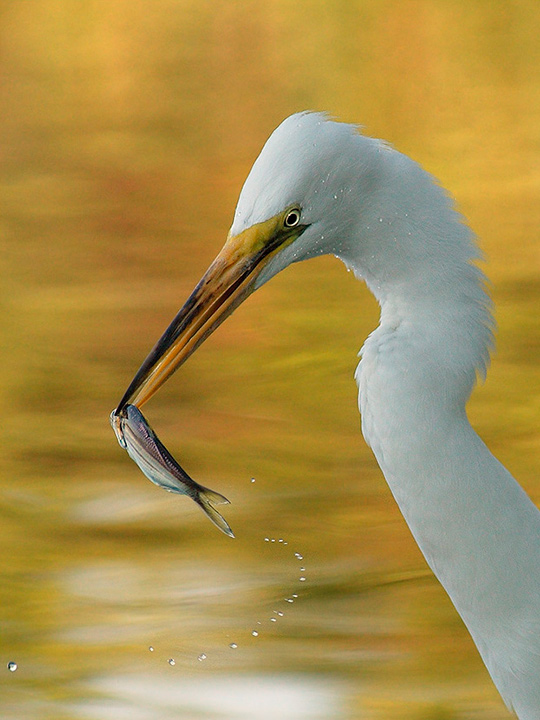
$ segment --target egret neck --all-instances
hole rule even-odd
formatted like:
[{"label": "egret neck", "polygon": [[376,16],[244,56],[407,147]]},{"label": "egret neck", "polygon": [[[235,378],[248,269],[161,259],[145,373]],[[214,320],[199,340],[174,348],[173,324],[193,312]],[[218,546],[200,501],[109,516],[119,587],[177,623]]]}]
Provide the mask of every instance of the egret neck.
[{"label": "egret neck", "polygon": [[[363,435],[373,451],[405,519],[428,564],[443,585],[470,632],[497,687],[508,706],[524,720],[540,719],[540,517],[537,509],[513,477],[491,453],[469,423],[465,409],[477,373],[484,375],[491,343],[491,318],[482,275],[471,262],[476,253],[474,239],[440,188],[424,173],[423,181],[415,169],[415,187],[421,187],[419,205],[409,203],[406,218],[389,199],[379,205],[386,213],[369,229],[373,244],[389,248],[389,233],[403,258],[414,256],[416,261],[392,274],[379,254],[376,262],[366,261],[365,245],[349,246],[341,258],[370,286],[381,306],[380,324],[365,342],[356,374]],[[384,163],[395,160],[400,167],[408,161],[395,152]]]},{"label": "egret neck", "polygon": [[[362,135],[355,126],[334,122],[320,113],[298,113],[286,119],[271,135],[254,164],[241,191],[231,229],[223,249],[139,369],[113,415],[113,425],[124,423],[129,404],[140,407],[248,296],[290,264],[324,254],[334,254],[367,283],[381,305],[381,323],[365,343],[357,375],[363,430],[416,541],[466,624],[501,695],[522,720],[540,720],[540,514],[519,485],[483,444],[468,422],[465,407],[477,377],[486,373],[492,341],[493,322],[483,274],[475,264],[480,254],[474,237],[441,186],[417,164],[381,141]],[[170,482],[163,465],[166,454],[159,448],[149,461],[154,481]],[[138,449],[142,436],[135,431]]]}]

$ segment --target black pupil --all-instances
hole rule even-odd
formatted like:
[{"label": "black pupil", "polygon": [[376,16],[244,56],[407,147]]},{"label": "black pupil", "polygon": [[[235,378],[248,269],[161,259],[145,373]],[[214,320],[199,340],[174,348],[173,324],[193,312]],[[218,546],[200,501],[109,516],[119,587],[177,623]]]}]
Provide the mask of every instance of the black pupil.
[{"label": "black pupil", "polygon": [[288,226],[292,226],[296,225],[299,219],[299,215],[297,211],[292,211],[287,215],[286,220],[286,225]]}]

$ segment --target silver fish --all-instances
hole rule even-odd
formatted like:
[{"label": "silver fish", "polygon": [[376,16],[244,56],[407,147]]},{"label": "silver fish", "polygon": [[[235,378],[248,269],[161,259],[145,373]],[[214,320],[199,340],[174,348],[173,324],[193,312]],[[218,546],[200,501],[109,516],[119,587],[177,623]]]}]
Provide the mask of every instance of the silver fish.
[{"label": "silver fish", "polygon": [[136,405],[126,404],[118,415],[114,409],[109,418],[119,443],[149,479],[155,484],[170,492],[187,495],[195,501],[218,528],[230,537],[234,537],[232,530],[221,514],[213,506],[230,503],[224,496],[197,483],[182,468],[161,442]]}]

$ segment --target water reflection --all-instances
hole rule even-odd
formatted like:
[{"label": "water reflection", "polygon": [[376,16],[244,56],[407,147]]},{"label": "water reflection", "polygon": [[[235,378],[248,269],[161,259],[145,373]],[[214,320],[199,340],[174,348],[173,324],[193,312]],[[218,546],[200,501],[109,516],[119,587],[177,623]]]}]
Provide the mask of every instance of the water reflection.
[{"label": "water reflection", "polygon": [[194,508],[151,487],[121,454],[108,425],[108,413],[161,330],[166,326],[225,238],[239,188],[264,139],[285,115],[302,108],[327,109],[346,120],[358,121],[419,159],[455,193],[488,252],[500,327],[498,349],[488,384],[473,397],[471,416],[484,438],[538,502],[540,498],[538,268],[540,264],[540,183],[537,135],[540,93],[536,7],[530,4],[435,2],[352,2],[195,3],[191,0],[137,4],[116,0],[77,4],[46,0],[40,3],[7,3],[2,7],[3,76],[2,271],[2,417],[0,526],[3,671],[0,706],[4,718],[211,717],[260,717],[280,703],[301,717],[410,719],[508,718],[456,614],[426,568],[359,433],[353,372],[358,348],[377,322],[377,307],[365,290],[331,258],[292,268],[238,311],[148,407],[149,416],[197,478],[228,496],[237,541],[219,537]]},{"label": "water reflection", "polygon": [[343,688],[332,678],[277,674],[267,675],[229,675],[186,679],[175,675],[169,678],[150,673],[135,675],[97,678],[92,684],[93,689],[101,694],[116,699],[113,705],[97,701],[73,708],[73,716],[80,718],[96,718],[116,720],[123,717],[138,720],[154,720],[157,713],[160,718],[180,718],[187,720],[208,716],[220,720],[240,720],[244,718],[252,720],[317,720],[327,718],[344,719]]}]

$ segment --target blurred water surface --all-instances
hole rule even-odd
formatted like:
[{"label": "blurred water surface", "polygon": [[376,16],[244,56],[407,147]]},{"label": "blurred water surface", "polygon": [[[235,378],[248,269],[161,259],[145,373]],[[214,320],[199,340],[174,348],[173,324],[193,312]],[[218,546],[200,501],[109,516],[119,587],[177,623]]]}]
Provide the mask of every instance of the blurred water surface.
[{"label": "blurred water surface", "polygon": [[2,718],[72,720],[176,718],[305,720],[349,718],[420,720],[508,717],[455,611],[427,570],[360,435],[353,373],[362,341],[377,322],[376,303],[336,260],[325,258],[289,270],[248,301],[165,387],[146,409],[152,425],[195,478],[232,499],[226,514],[238,538],[233,541],[218,533],[191,502],[163,493],[146,481],[116,443],[107,418],[138,366],[226,238],[240,184],[268,134],[287,114],[302,109],[321,109],[364,126],[419,160],[454,193],[487,252],[499,325],[498,348],[487,385],[476,392],[469,408],[476,428],[539,503],[540,315],[540,86],[539,5],[531,0],[478,2],[270,0],[261,2],[165,0],[137,4],[127,0],[4,2],[0,9],[2,44],[2,313],[1,571],[0,706]]}]

